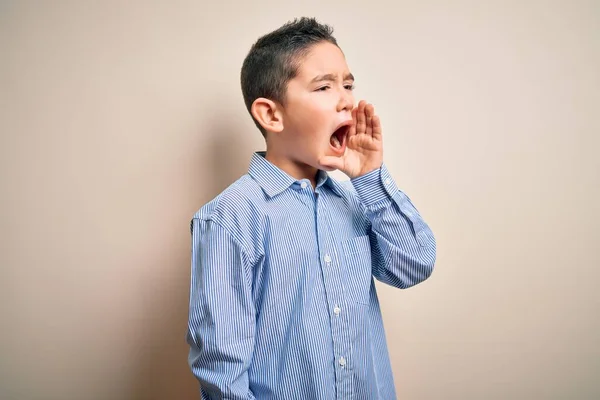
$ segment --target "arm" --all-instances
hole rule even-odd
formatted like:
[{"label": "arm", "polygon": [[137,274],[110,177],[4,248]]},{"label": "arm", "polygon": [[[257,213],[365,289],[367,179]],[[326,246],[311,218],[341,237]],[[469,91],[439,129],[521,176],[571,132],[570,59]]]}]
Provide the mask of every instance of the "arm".
[{"label": "arm", "polygon": [[423,281],[429,277],[432,272],[436,256],[436,242],[433,234],[407,196],[398,189],[384,164],[380,168],[351,180],[361,202],[365,208],[365,213],[371,224],[370,232],[373,264],[373,274],[378,280],[399,288],[407,288]]},{"label": "arm", "polygon": [[192,231],[192,245],[191,282],[187,341],[190,346],[189,361],[190,368],[201,384],[202,399],[255,399],[249,389],[248,371],[253,353],[255,325],[255,311],[251,293],[251,276],[249,263],[245,253],[237,241],[217,223],[193,218],[191,227]]},{"label": "arm", "polygon": [[365,213],[371,224],[371,240],[373,274],[378,280],[400,288],[406,288],[421,282],[430,276],[435,262],[436,248],[434,236],[406,195],[397,188],[383,162],[383,153],[382,130],[379,118],[375,113],[373,105],[361,100],[357,107],[352,110],[352,116],[354,123],[348,131],[347,147],[342,157],[324,156],[319,160],[323,169],[339,169],[351,178],[351,182],[356,190],[360,201],[365,208]]}]

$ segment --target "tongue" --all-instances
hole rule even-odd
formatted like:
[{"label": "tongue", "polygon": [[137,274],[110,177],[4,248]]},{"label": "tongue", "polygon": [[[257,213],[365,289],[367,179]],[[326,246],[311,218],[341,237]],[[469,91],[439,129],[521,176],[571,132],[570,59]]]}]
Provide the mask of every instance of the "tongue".
[{"label": "tongue", "polygon": [[330,139],[330,143],[331,143],[333,147],[338,148],[342,147],[341,146],[341,144],[337,136],[335,134],[333,135],[332,135]]},{"label": "tongue", "polygon": [[342,145],[336,131],[331,137],[330,140],[331,145],[336,148],[341,148]]}]

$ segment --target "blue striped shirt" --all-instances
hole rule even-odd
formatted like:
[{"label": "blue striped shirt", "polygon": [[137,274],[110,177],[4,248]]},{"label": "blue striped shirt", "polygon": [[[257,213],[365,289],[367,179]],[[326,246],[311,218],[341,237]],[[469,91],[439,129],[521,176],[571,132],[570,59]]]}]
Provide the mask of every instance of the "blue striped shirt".
[{"label": "blue striped shirt", "polygon": [[436,254],[435,237],[409,199],[396,185],[385,166],[347,182],[338,182],[323,171],[319,171],[314,191],[308,179],[296,180],[264,158],[263,152],[253,154],[248,172],[197,212],[191,221],[192,249],[190,305],[187,339],[190,346],[189,366],[200,383],[202,399],[327,399],[392,399],[396,397],[380,309],[373,278],[398,288],[408,288],[428,278],[432,271]]}]

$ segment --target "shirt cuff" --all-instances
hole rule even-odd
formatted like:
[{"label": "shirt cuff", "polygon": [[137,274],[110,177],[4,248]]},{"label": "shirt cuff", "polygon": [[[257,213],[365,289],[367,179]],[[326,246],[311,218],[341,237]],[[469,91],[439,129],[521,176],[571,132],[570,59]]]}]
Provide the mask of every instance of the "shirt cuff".
[{"label": "shirt cuff", "polygon": [[397,186],[384,163],[380,168],[359,177],[352,179],[351,182],[358,194],[361,201],[366,207],[370,207],[386,199],[390,200],[395,196],[398,191]]}]

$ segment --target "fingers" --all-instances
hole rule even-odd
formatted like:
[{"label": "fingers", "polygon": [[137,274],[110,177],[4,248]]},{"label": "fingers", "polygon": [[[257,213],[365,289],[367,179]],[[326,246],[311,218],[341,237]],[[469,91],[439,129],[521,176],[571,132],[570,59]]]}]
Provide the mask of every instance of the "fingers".
[{"label": "fingers", "polygon": [[352,109],[352,118],[356,121],[350,132],[350,135],[359,134],[364,134],[375,137],[381,136],[381,126],[379,117],[375,115],[374,106],[363,100],[361,100],[356,108]]},{"label": "fingers", "polygon": [[382,137],[382,131],[381,124],[380,120],[378,116],[374,115],[372,119],[372,135],[374,139],[381,139]]},{"label": "fingers", "polygon": [[371,136],[372,136],[373,127],[372,126],[372,119],[374,115],[374,108],[372,104],[367,104],[365,108],[366,122],[366,135]]},{"label": "fingers", "polygon": [[348,132],[348,137],[352,137],[352,136],[356,135],[357,131],[357,108],[354,108],[351,113],[352,115],[352,119],[354,122],[350,127],[349,131]]},{"label": "fingers", "polygon": [[356,134],[365,134],[366,132],[366,123],[365,108],[366,102],[362,99],[357,106],[356,115]]}]

